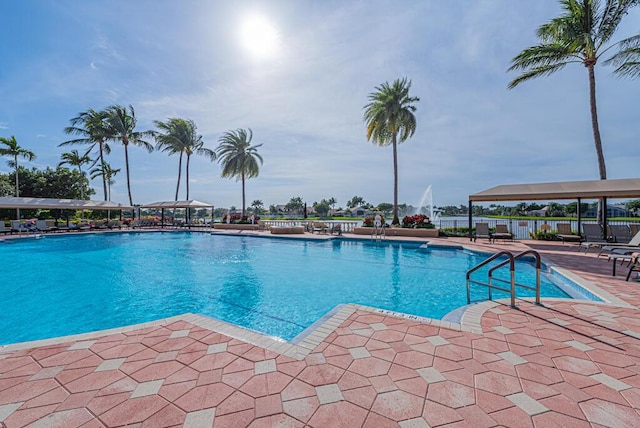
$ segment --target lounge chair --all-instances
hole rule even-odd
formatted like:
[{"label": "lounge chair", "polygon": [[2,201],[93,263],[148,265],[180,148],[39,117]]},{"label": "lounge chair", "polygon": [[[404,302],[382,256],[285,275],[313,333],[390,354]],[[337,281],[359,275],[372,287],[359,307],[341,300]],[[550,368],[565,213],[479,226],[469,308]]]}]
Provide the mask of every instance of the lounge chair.
[{"label": "lounge chair", "polygon": [[571,228],[571,223],[557,223],[558,238],[563,242],[578,242],[578,243],[582,241],[582,237],[578,235],[573,234]]},{"label": "lounge chair", "polygon": [[629,226],[631,230],[631,234],[634,235],[636,235],[639,231],[640,233],[640,223],[630,223]]},{"label": "lounge chair", "polygon": [[496,231],[491,235],[494,243],[496,239],[509,240],[513,240],[513,234],[508,231],[507,225],[503,224],[496,224]]},{"label": "lounge chair", "polygon": [[51,228],[47,225],[45,220],[36,220],[36,224],[35,227],[38,231],[43,232],[51,232],[55,230],[56,229]]},{"label": "lounge chair", "polygon": [[313,222],[312,230],[312,234],[313,232],[324,233],[328,233],[329,229],[328,225],[322,222]]},{"label": "lounge chair", "polygon": [[627,254],[632,252],[635,250],[640,249],[640,231],[626,244],[621,244],[603,245],[600,250],[598,257],[604,253],[617,254]]},{"label": "lounge chair", "polygon": [[57,220],[53,220],[55,221],[53,222],[56,229],[60,232],[66,232],[70,231],[70,228],[68,222],[60,222],[60,224]]},{"label": "lounge chair", "polygon": [[12,234],[12,230],[11,228],[7,228],[4,222],[5,221],[0,221],[0,233],[8,234],[6,233]]},{"label": "lounge chair", "polygon": [[10,229],[12,232],[16,232],[20,233],[27,232],[27,234],[30,230],[25,223],[24,223],[20,220],[10,220]]},{"label": "lounge chair", "polygon": [[342,228],[340,223],[334,223],[331,228],[330,230],[330,234],[333,235],[334,233],[339,236],[343,235],[342,234]]},{"label": "lounge chair", "polygon": [[640,272],[640,253],[634,253],[635,257],[632,261],[631,265],[630,266],[625,280],[628,281],[631,277],[631,276],[634,271],[639,272]]},{"label": "lounge chair", "polygon": [[631,232],[631,228],[627,225],[609,225],[609,238],[611,242],[620,243],[627,243],[632,239]]},{"label": "lounge chair", "polygon": [[602,237],[602,229],[601,225],[593,223],[583,223],[584,242],[580,243],[580,248],[584,249],[586,254],[591,248],[601,247],[610,243]]},{"label": "lounge chair", "polygon": [[489,231],[489,228],[488,223],[476,223],[475,225],[474,242],[475,242],[477,238],[484,238],[489,239],[490,244],[491,243],[493,238]]},{"label": "lounge chair", "polygon": [[122,223],[118,220],[111,220],[113,221],[109,221],[106,226],[111,230],[115,228],[120,229],[121,229],[122,225]]},{"label": "lounge chair", "polygon": [[51,231],[58,232],[59,230],[59,228],[56,223],[56,220],[45,220],[45,223],[47,227],[51,229]]}]

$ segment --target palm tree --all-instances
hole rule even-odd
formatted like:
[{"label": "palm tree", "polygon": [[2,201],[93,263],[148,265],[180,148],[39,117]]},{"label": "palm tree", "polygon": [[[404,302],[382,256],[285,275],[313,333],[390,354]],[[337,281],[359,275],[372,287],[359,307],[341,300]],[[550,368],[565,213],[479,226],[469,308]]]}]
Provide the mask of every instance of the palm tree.
[{"label": "palm tree", "polygon": [[[537,34],[542,43],[526,49],[513,58],[509,71],[519,71],[523,73],[508,84],[510,90],[525,81],[538,77],[551,75],[571,63],[579,63],[586,67],[588,74],[592,130],[598,162],[600,179],[605,180],[607,175],[598,120],[596,98],[595,66],[602,55],[614,48],[629,48],[635,38],[638,44],[637,36],[607,45],[615,33],[622,19],[631,7],[638,4],[638,0],[559,0],[563,10],[562,15],[539,27]],[[616,55],[607,61],[615,60]],[[620,72],[624,74],[624,68]],[[599,219],[601,214],[599,209]]]},{"label": "palm tree", "polygon": [[161,150],[169,153],[169,155],[179,153],[178,177],[175,198],[176,202],[178,199],[183,155],[187,156],[186,165],[186,200],[189,200],[189,177],[190,157],[194,154],[207,156],[211,160],[216,160],[216,153],[212,150],[204,147],[202,136],[197,134],[197,128],[195,124],[192,120],[188,120],[176,118],[169,118],[167,122],[155,121],[155,125],[164,133],[155,132],[154,135],[157,142],[157,148]]},{"label": "palm tree", "polygon": [[367,128],[367,140],[384,147],[391,144],[393,149],[394,183],[394,195],[393,218],[392,224],[399,224],[398,211],[398,177],[397,144],[404,142],[415,133],[416,125],[416,119],[414,115],[416,108],[413,104],[419,101],[418,97],[409,96],[411,81],[404,78],[395,80],[391,85],[386,82],[375,88],[375,92],[369,94],[369,103],[365,106],[364,118]]},{"label": "palm tree", "polygon": [[618,67],[613,72],[621,76],[635,78],[640,77],[640,34],[626,39],[620,42],[620,51],[603,63],[607,65],[612,64]]},{"label": "palm tree", "polygon": [[107,108],[107,127],[108,125],[107,140],[118,141],[124,146],[125,158],[125,163],[128,195],[130,205],[133,205],[130,184],[130,171],[128,151],[129,144],[140,146],[146,149],[149,153],[153,151],[153,146],[148,142],[143,139],[147,137],[153,137],[153,131],[135,131],[135,127],[137,123],[133,106],[129,105],[128,110],[125,106],[114,105]]},{"label": "palm tree", "polygon": [[109,163],[105,163],[98,167],[95,168],[90,171],[90,178],[94,179],[98,177],[102,177],[104,182],[106,182],[108,191],[107,195],[108,199],[106,200],[111,200],[111,186],[116,183],[113,179],[122,169],[112,169]]},{"label": "palm tree", "polygon": [[154,136],[157,142],[156,149],[166,152],[170,155],[178,153],[179,155],[178,173],[177,184],[175,194],[175,201],[179,200],[178,199],[181,177],[182,165],[182,161],[184,153],[184,144],[181,137],[180,126],[182,119],[170,118],[166,122],[154,121],[154,123],[162,132],[155,132]]},{"label": "palm tree", "polygon": [[[78,144],[89,145],[88,154],[97,146],[99,154],[96,160],[101,166],[105,165],[104,155],[110,153],[111,149],[107,142],[108,134],[108,129],[106,121],[108,116],[106,111],[96,111],[89,108],[86,112],[82,112],[70,120],[71,126],[65,128],[64,132],[71,135],[76,135],[80,137],[76,139],[63,142],[58,146],[74,145]],[[107,189],[107,184],[102,173],[103,181],[104,200],[108,200]]]},{"label": "palm tree", "polygon": [[[16,197],[19,197],[19,169],[18,158],[20,157],[32,162],[37,156],[32,152],[24,148],[19,146],[14,135],[9,138],[0,137],[0,144],[4,145],[4,147],[0,147],[0,156],[10,156],[12,159],[7,162],[8,167],[15,169],[15,187]],[[19,207],[16,211],[16,219],[20,219],[20,210]]]},{"label": "palm tree", "polygon": [[[82,169],[82,165],[93,162],[87,151],[82,155],[79,154],[78,150],[73,150],[70,152],[66,152],[61,154],[61,162],[59,162],[58,167],[62,166],[66,164],[77,167],[79,173],[83,176],[87,175]],[[81,200],[84,196],[83,193],[83,189],[81,187]]]},{"label": "palm tree", "polygon": [[250,146],[253,134],[249,127],[248,132],[243,129],[225,132],[219,140],[220,143],[217,149],[217,153],[219,160],[223,167],[221,176],[230,178],[233,177],[242,181],[242,216],[245,216],[245,180],[253,177],[257,177],[259,173],[259,164],[263,164],[263,159],[256,149],[262,146],[261,144]]}]

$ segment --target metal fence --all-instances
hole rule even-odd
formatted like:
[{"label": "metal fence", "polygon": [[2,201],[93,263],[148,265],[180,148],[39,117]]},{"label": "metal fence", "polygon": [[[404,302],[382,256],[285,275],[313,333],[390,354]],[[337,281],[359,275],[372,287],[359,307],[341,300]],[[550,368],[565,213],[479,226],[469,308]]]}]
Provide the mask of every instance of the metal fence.
[{"label": "metal fence", "polygon": [[[473,218],[472,227],[478,222],[488,223],[490,228],[495,228],[496,224],[506,224],[509,231],[514,235],[514,239],[521,239],[519,240],[531,239],[531,233],[535,234],[539,231],[544,230],[553,231],[557,231],[557,223],[570,223],[572,231],[577,231],[578,227],[578,220],[545,220],[544,218],[532,220],[504,219],[495,219],[487,218],[477,219]],[[468,227],[468,220],[441,218],[439,224],[440,229],[452,229],[455,231],[466,231]],[[609,221],[608,224],[613,225],[630,225],[629,221]],[[582,220],[581,224],[593,223],[597,223],[593,218],[586,220]]]}]

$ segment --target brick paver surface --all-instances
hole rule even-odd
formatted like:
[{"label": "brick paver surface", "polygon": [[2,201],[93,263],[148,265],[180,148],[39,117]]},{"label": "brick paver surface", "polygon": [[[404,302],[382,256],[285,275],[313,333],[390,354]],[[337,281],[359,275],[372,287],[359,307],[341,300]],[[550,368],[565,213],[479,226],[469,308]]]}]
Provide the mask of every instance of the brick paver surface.
[{"label": "brick paver surface", "polygon": [[535,242],[489,244],[450,239],[442,241],[483,249],[536,249],[548,260],[603,288],[632,306],[621,306],[558,299],[545,301],[543,307],[519,300],[517,310],[505,305],[488,305],[480,320],[482,333],[470,333],[358,309],[302,361],[278,354],[182,321],[167,325],[80,341],[3,353],[0,349],[0,422],[8,428],[28,426],[93,427],[212,427],[381,427],[490,426],[640,427],[640,283],[624,281],[625,268],[619,268],[618,277],[611,277],[611,265],[605,259],[575,251],[575,246]]}]

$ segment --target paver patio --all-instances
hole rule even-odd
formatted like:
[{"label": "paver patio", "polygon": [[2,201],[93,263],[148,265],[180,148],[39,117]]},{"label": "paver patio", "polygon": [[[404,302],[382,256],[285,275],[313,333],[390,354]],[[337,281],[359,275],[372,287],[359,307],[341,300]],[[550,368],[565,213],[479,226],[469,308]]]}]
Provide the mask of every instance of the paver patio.
[{"label": "paver patio", "polygon": [[24,349],[0,348],[0,427],[115,427],[119,426],[152,427],[380,427],[491,426],[528,427],[639,427],[640,419],[640,283],[623,281],[627,269],[619,269],[618,277],[611,277],[611,265],[604,259],[575,251],[575,246],[533,241],[498,244],[470,243],[464,239],[441,240],[480,249],[535,249],[551,262],[602,288],[627,304],[617,305],[556,299],[543,301],[544,307],[518,300],[518,310],[494,301],[475,306],[478,317],[463,317],[461,330],[450,323],[426,323],[356,307],[307,355],[288,356],[233,338],[185,320],[119,333]]}]

